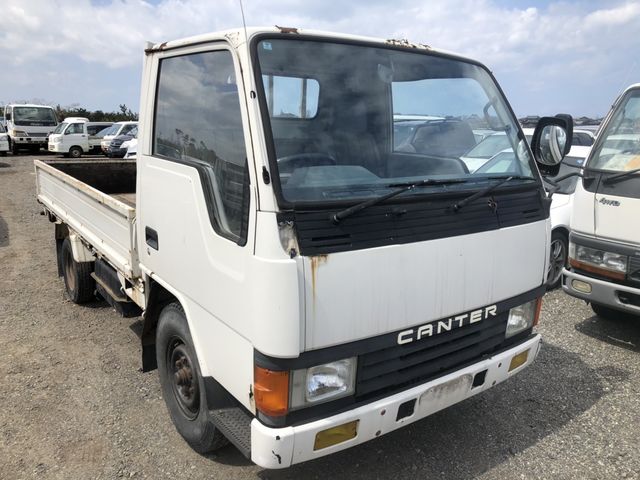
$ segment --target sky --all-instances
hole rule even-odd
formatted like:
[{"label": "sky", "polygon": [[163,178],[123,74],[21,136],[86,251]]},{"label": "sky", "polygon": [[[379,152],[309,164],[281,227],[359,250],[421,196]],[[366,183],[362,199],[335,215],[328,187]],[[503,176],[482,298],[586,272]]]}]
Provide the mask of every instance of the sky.
[{"label": "sky", "polygon": [[[518,116],[569,113],[575,116],[603,116],[624,87],[640,80],[640,1],[604,0],[527,1],[521,0],[328,0],[310,2],[299,0],[243,0],[247,26],[290,26],[389,38],[401,38],[469,56],[486,64],[493,72]],[[217,30],[240,27],[242,22],[238,0],[1,0],[2,21],[0,25],[0,103],[37,99],[47,103],[114,111],[123,103],[138,112],[144,41],[160,42]]]}]

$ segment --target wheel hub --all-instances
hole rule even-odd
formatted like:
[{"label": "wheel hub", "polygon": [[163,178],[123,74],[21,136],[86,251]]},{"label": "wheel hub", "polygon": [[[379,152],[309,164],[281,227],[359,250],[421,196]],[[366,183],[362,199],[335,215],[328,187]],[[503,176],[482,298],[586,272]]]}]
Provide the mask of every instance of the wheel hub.
[{"label": "wheel hub", "polygon": [[199,410],[199,385],[197,375],[193,368],[189,354],[184,344],[177,344],[170,353],[170,363],[172,370],[172,385],[174,394],[180,407],[188,417],[192,418],[196,417]]}]

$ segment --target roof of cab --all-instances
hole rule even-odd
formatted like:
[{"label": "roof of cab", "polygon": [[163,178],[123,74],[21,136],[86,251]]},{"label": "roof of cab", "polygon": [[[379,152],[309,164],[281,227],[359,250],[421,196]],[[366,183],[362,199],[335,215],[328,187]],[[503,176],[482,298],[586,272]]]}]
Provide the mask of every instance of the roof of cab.
[{"label": "roof of cab", "polygon": [[[260,34],[278,34],[291,37],[299,35],[340,40],[345,40],[377,44],[383,46],[404,47],[410,50],[416,50],[431,51],[453,56],[463,60],[479,63],[478,61],[459,54],[441,49],[435,49],[428,45],[417,43],[413,43],[403,39],[386,39],[325,31],[276,26],[272,27],[247,27],[246,32],[246,37],[250,39]],[[215,41],[229,41],[236,50],[245,43],[245,30],[241,29],[231,29],[204,34],[158,43],[148,42],[145,52],[149,53]]]}]

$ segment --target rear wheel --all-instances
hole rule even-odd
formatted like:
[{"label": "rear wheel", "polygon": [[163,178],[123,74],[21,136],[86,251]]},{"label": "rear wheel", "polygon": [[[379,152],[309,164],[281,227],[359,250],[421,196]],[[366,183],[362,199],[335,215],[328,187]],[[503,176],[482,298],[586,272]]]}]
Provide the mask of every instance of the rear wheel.
[{"label": "rear wheel", "polygon": [[81,148],[77,146],[74,146],[69,149],[69,156],[71,156],[73,158],[80,158],[83,152],[82,148]]},{"label": "rear wheel", "polygon": [[66,292],[71,301],[77,304],[86,303],[94,298],[95,282],[91,275],[93,268],[93,262],[76,262],[74,259],[69,238],[67,236],[62,244],[60,255],[61,255],[61,262]]},{"label": "rear wheel", "polygon": [[560,284],[562,277],[563,268],[566,266],[567,260],[568,244],[566,235],[559,231],[553,231],[551,239],[549,264],[547,272],[547,290],[551,290],[557,288]]},{"label": "rear wheel", "polygon": [[184,312],[179,303],[173,303],[166,306],[161,312],[156,333],[156,357],[163,396],[173,422],[179,433],[196,452],[203,453],[218,449],[226,445],[228,441],[210,420],[205,392],[204,383]]}]

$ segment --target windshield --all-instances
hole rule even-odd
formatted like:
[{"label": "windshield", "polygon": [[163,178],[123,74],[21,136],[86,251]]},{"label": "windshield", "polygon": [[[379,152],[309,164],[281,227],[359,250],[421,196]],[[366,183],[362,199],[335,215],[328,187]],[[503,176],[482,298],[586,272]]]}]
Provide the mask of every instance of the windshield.
[{"label": "windshield", "polygon": [[64,122],[59,124],[58,125],[54,130],[52,133],[54,134],[58,134],[63,133],[63,132],[69,124]]},{"label": "windshield", "polygon": [[625,171],[640,168],[640,89],[633,89],[622,100],[606,126],[605,130],[600,133],[594,150],[588,164],[588,168],[615,171]]},{"label": "windshield", "polygon": [[16,126],[53,126],[57,125],[57,120],[53,109],[49,107],[28,107],[13,107],[13,121]]},{"label": "windshield", "polygon": [[[273,150],[272,168],[276,166],[282,197],[287,202],[316,202],[359,199],[383,194],[398,183],[414,182],[425,178],[460,179],[487,183],[487,174],[469,172],[478,166],[467,165],[462,157],[476,145],[475,131],[501,132],[505,148],[511,148],[522,176],[533,176],[528,146],[518,140],[518,126],[490,76],[482,67],[456,59],[402,50],[294,39],[270,39],[257,42],[257,54],[260,67],[263,105],[268,114]],[[513,170],[497,168],[496,174],[508,174]],[[454,188],[470,188],[458,183]],[[423,193],[424,188],[407,194]],[[441,188],[432,185],[425,189]]]},{"label": "windshield", "polygon": [[103,137],[109,135],[115,135],[120,128],[122,124],[115,124],[103,130],[100,133]]}]

